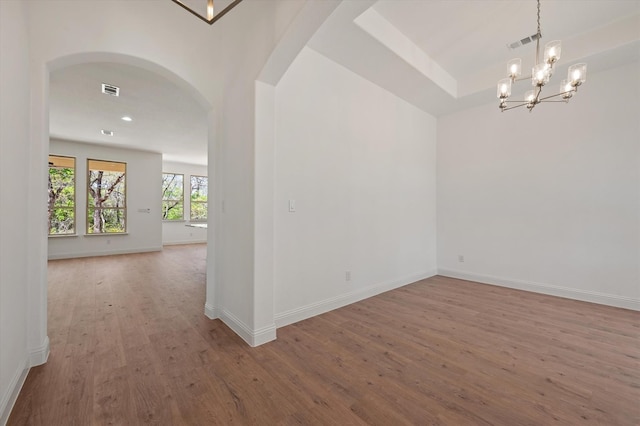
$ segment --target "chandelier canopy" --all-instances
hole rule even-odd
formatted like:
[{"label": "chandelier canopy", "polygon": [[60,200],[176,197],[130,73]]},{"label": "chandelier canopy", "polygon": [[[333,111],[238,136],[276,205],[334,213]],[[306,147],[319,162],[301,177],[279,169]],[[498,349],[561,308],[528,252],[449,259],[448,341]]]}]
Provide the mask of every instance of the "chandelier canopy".
[{"label": "chandelier canopy", "polygon": [[[537,33],[530,38],[536,40],[536,50],[535,63],[530,76],[521,77],[522,63],[520,58],[510,60],[507,65],[508,77],[498,81],[497,88],[497,96],[500,101],[499,105],[500,111],[504,111],[524,106],[531,112],[536,105],[543,102],[568,102],[580,85],[586,81],[586,63],[575,64],[569,67],[567,78],[561,82],[558,93],[546,96],[541,96],[542,89],[549,81],[553,73],[555,65],[560,58],[561,50],[561,43],[558,39],[545,44],[543,60],[540,62],[540,40],[542,36],[540,21],[540,0],[537,0]],[[512,90],[512,86],[515,82],[530,79],[533,89],[526,92],[523,100],[509,100]],[[561,100],[553,99],[561,96]],[[511,102],[515,105],[506,105]]]},{"label": "chandelier canopy", "polygon": [[213,0],[172,0],[172,1],[199,18],[211,25],[238,4],[243,0],[215,0],[215,5]]}]

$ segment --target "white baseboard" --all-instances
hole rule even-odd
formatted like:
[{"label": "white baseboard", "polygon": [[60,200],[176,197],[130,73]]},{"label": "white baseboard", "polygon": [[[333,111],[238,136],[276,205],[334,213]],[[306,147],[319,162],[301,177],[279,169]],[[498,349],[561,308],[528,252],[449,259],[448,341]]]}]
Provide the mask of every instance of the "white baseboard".
[{"label": "white baseboard", "polygon": [[257,329],[253,331],[253,339],[251,345],[253,347],[259,346],[268,342],[276,340],[277,336],[276,335],[276,327],[275,323],[268,326]]},{"label": "white baseboard", "polygon": [[48,358],[50,349],[49,339],[47,335],[41,345],[30,352],[27,359],[25,359],[15,372],[7,390],[0,400],[0,425],[5,425],[8,420],[10,414],[29,372],[30,368],[39,365],[44,364]]},{"label": "white baseboard", "polygon": [[191,240],[171,241],[162,242],[163,246],[179,245],[198,244],[208,243],[207,242],[206,237],[205,239]]},{"label": "white baseboard", "polygon": [[401,287],[436,275],[436,271],[433,270],[409,276],[396,280],[385,282],[369,287],[340,295],[281,313],[275,315],[275,323],[278,328],[331,311],[338,308],[357,302],[381,293]]},{"label": "white baseboard", "polygon": [[467,280],[487,284],[494,285],[544,294],[577,300],[640,311],[640,299],[602,293],[548,284],[525,281],[471,273],[447,269],[438,269],[438,274],[443,276]]},{"label": "white baseboard", "polygon": [[18,368],[14,374],[5,393],[0,401],[0,425],[6,425],[12,409],[15,403],[25,381],[29,371],[29,367],[27,363],[26,359]]},{"label": "white baseboard", "polygon": [[44,364],[47,360],[50,352],[50,344],[48,336],[46,336],[43,342],[39,347],[32,349],[29,355],[29,359],[30,367],[32,367]]},{"label": "white baseboard", "polygon": [[128,249],[119,250],[103,251],[88,252],[72,253],[68,253],[48,254],[48,260],[55,260],[77,258],[90,257],[105,256],[114,255],[129,254],[149,252],[162,251],[162,246],[157,247],[152,247]]},{"label": "white baseboard", "polygon": [[232,314],[224,309],[220,310],[220,309],[208,304],[205,304],[205,316],[211,319],[219,319],[223,322],[246,342],[251,346],[255,347],[276,339],[276,329],[275,324],[255,330],[252,330],[245,324]]},{"label": "white baseboard", "polygon": [[205,304],[205,306],[204,313],[207,318],[212,319],[218,319],[219,317],[217,308],[209,304]]},{"label": "white baseboard", "polygon": [[255,347],[276,339],[276,329],[275,324],[255,330],[253,330],[228,311],[223,309],[219,318],[230,328],[247,343],[252,347]]}]

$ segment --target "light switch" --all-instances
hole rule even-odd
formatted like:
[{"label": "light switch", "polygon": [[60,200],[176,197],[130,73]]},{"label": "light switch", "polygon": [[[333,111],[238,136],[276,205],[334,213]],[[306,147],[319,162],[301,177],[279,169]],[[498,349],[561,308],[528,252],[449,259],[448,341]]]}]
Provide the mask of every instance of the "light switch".
[{"label": "light switch", "polygon": [[288,207],[288,211],[290,212],[294,212],[296,211],[296,207],[295,200],[291,199],[289,201]]}]

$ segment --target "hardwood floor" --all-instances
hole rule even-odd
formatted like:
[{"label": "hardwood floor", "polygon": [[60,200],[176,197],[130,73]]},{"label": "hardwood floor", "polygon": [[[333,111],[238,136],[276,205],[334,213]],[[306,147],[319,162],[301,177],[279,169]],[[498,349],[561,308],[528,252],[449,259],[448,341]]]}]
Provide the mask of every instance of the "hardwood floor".
[{"label": "hardwood floor", "polygon": [[8,425],[366,425],[640,425],[640,313],[441,277],[434,277],[278,330],[278,340],[256,348],[250,348],[219,321],[204,318],[205,245],[167,247],[160,253],[50,261],[49,266],[49,331],[51,354],[48,363],[31,370],[9,420]]}]

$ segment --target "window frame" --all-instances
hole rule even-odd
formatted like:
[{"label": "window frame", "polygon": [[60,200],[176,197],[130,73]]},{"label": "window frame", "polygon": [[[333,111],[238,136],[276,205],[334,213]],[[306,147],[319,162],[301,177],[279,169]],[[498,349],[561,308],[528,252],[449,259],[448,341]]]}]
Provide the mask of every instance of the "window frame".
[{"label": "window frame", "polygon": [[[86,235],[94,236],[99,235],[118,235],[127,234],[128,219],[127,196],[128,191],[127,184],[127,163],[122,161],[107,160],[91,158],[87,158],[87,164],[86,175],[87,179],[86,186]],[[111,207],[100,207],[100,210],[118,210],[122,211],[123,229],[122,231],[110,231],[94,232],[92,226],[90,226],[90,220],[93,216],[92,211],[97,206],[89,204],[94,200],[90,193],[91,191],[91,170],[103,170],[101,169],[91,168],[91,162],[119,164],[123,165],[124,170],[123,185],[123,206]]]},{"label": "window frame", "polygon": [[[162,206],[162,221],[165,222],[185,222],[185,173],[162,172],[163,181]],[[182,176],[181,193],[181,200],[165,198],[164,193],[164,176],[166,175]],[[173,219],[169,219],[165,218],[165,202],[171,202],[176,201],[182,205],[182,214],[180,218]]]},{"label": "window frame", "polygon": [[[189,183],[190,193],[190,198],[189,196],[190,201],[189,208],[190,206],[189,219],[190,222],[199,223],[206,223],[208,220],[208,176],[200,175],[190,175]],[[207,193],[205,201],[193,201],[193,178],[202,178],[206,179],[207,185]],[[194,210],[193,207],[194,203],[197,204],[201,204],[205,205],[206,215],[204,219],[193,218],[193,214]]]},{"label": "window frame", "polygon": [[54,237],[77,236],[77,182],[76,178],[77,174],[77,158],[73,156],[53,154],[49,154],[48,156],[49,164],[48,171],[50,179],[50,171],[52,167],[51,162],[52,157],[67,159],[71,159],[73,162],[73,177],[72,181],[73,195],[73,203],[72,207],[64,206],[55,207],[55,203],[52,207],[49,200],[47,200],[47,204],[48,218],[52,209],[55,210],[57,209],[70,210],[72,214],[72,232],[58,233],[51,233],[51,220],[48,219],[48,237]]}]

